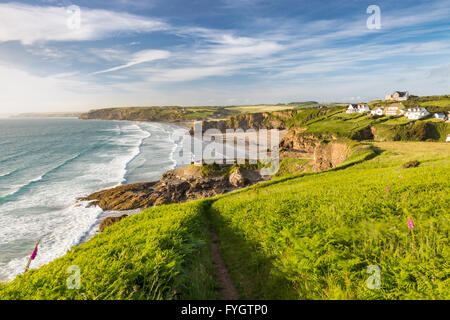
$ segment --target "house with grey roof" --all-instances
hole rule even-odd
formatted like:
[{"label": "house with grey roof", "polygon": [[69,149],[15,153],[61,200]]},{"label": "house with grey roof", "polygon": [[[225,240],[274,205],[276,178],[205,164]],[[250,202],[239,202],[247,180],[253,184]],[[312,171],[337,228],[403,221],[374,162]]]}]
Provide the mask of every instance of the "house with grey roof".
[{"label": "house with grey roof", "polygon": [[392,94],[390,94],[386,95],[385,100],[388,101],[405,101],[409,99],[409,95],[410,96],[408,91],[396,91]]}]

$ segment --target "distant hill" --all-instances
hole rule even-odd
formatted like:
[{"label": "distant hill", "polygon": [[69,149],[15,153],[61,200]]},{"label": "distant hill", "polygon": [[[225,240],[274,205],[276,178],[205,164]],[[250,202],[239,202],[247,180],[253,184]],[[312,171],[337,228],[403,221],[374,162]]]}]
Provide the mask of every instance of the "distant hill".
[{"label": "distant hill", "polygon": [[230,110],[224,107],[186,107],[166,106],[164,107],[135,107],[109,108],[92,110],[86,113],[81,114],[78,118],[85,120],[91,119],[112,120],[150,121],[161,122],[178,122],[200,120],[211,118],[227,117],[227,116],[240,112]]}]

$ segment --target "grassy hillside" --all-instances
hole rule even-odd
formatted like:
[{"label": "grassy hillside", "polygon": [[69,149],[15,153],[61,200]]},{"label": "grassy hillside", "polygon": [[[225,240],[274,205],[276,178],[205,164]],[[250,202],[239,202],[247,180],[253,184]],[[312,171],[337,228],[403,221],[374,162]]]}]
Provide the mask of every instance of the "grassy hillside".
[{"label": "grassy hillside", "polygon": [[[209,235],[203,211],[207,202],[197,202],[181,205],[168,205],[154,208],[132,216],[109,228],[86,243],[73,249],[64,256],[37,270],[31,270],[25,275],[18,276],[14,281],[4,286],[0,284],[0,299],[174,299],[178,298],[189,299],[213,299],[218,297],[215,289],[216,285],[212,275],[212,266],[209,254]],[[67,288],[66,283],[69,276],[66,269],[73,264],[80,268],[81,286],[80,290]]]},{"label": "grassy hillside", "polygon": [[410,120],[405,117],[373,117],[368,114],[360,114],[358,113],[348,114],[342,109],[325,109],[327,112],[323,114],[318,114],[314,117],[308,118],[311,113],[317,113],[319,110],[310,109],[297,115],[297,118],[305,117],[305,121],[300,121],[294,122],[294,117],[288,120],[295,126],[306,127],[305,134],[324,134],[360,140],[391,141],[423,141],[427,140],[444,141],[450,132],[450,124],[441,120],[430,118],[423,119],[418,121]]},{"label": "grassy hillside", "polygon": [[[418,299],[450,298],[449,260],[450,256],[448,237],[449,228],[448,211],[450,204],[449,189],[450,149],[444,144],[408,143],[377,143],[377,147],[384,151],[380,156],[351,168],[316,174],[308,174],[268,183],[237,194],[222,197],[213,203],[210,212],[221,239],[223,253],[243,299]],[[366,272],[368,265],[376,265],[381,268],[382,290],[368,290],[365,283],[369,276]],[[400,165],[413,157],[419,158],[422,163],[418,168],[400,169]],[[406,226],[409,216],[415,221],[414,238]]]},{"label": "grassy hillside", "polygon": [[[363,146],[343,166],[326,172],[289,175],[216,198],[177,205],[165,205],[148,210],[121,221],[81,246],[74,248],[66,255],[37,270],[32,270],[5,285],[0,285],[0,299],[213,299],[219,297],[209,253],[209,225],[219,233],[220,249],[242,299],[450,299],[450,258],[448,210],[450,206],[450,146],[444,143],[400,142],[374,143],[370,149]],[[70,290],[66,288],[67,268],[71,265],[78,265],[81,270],[81,290]],[[381,290],[370,290],[365,286],[369,276],[366,272],[368,265],[378,265],[381,270]],[[401,164],[416,159],[421,163],[415,168],[402,169]],[[409,216],[415,222],[414,237],[407,226]],[[378,152],[378,156],[373,157],[372,147]]]},{"label": "grassy hillside", "polygon": [[166,122],[202,120],[206,118],[221,118],[240,113],[238,110],[231,110],[224,107],[170,107],[132,107],[114,108],[96,109],[80,115],[80,119],[125,120]]},{"label": "grassy hillside", "polygon": [[[450,95],[442,95],[440,96],[426,96],[420,97],[416,96],[412,96],[406,101],[402,101],[401,104],[406,108],[422,107],[426,107],[430,112],[450,112]],[[376,100],[368,103],[371,108],[376,107],[385,107],[390,105],[394,102],[390,102],[382,100]]]}]

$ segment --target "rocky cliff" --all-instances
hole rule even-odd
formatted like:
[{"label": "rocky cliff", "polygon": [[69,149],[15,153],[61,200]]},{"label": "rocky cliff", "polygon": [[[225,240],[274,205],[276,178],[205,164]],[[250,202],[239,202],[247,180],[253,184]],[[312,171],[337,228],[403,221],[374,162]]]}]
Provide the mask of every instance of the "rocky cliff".
[{"label": "rocky cliff", "polygon": [[349,144],[333,135],[327,134],[317,134],[305,133],[305,128],[293,128],[288,132],[280,143],[280,158],[307,158],[312,159],[312,164],[315,171],[322,171],[341,165],[348,157],[350,152],[350,148]]},{"label": "rocky cliff", "polygon": [[[262,129],[278,129],[282,130],[287,128],[285,120],[291,117],[297,111],[293,110],[284,110],[286,111],[257,113],[243,114],[231,116],[227,120],[207,121],[203,121],[202,130],[204,132],[209,129],[217,129],[224,133],[226,129],[242,129],[244,130],[253,129],[257,130]],[[193,134],[193,127],[189,133]]]},{"label": "rocky cliff", "polygon": [[175,107],[162,108],[160,107],[153,107],[145,108],[133,107],[131,108],[109,108],[92,110],[79,116],[79,119],[88,120],[88,119],[111,120],[147,121],[172,122],[184,120],[183,108]]},{"label": "rocky cliff", "polygon": [[251,170],[243,168],[234,170],[228,174],[222,174],[203,176],[200,168],[190,164],[190,166],[167,171],[158,182],[139,183],[122,186],[97,192],[78,200],[85,201],[89,201],[88,205],[97,205],[104,210],[115,210],[120,211],[124,210],[141,209],[163,204],[178,203],[191,200],[210,197],[228,192],[240,187],[247,186],[266,179],[260,175],[257,170]]},{"label": "rocky cliff", "polygon": [[322,171],[330,169],[336,167],[340,165],[348,158],[350,151],[350,146],[342,142],[334,141],[329,143],[323,144],[325,143],[320,144],[315,148],[314,153],[314,171]]}]

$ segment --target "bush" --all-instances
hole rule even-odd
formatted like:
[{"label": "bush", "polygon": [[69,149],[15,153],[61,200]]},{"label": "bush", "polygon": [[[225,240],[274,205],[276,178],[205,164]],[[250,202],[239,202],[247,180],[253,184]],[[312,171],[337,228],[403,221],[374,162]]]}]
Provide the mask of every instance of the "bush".
[{"label": "bush", "polygon": [[420,164],[420,162],[416,160],[411,160],[413,161],[409,161],[403,164],[402,164],[401,168],[409,168],[418,167]]}]

